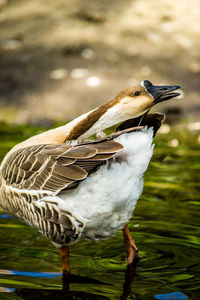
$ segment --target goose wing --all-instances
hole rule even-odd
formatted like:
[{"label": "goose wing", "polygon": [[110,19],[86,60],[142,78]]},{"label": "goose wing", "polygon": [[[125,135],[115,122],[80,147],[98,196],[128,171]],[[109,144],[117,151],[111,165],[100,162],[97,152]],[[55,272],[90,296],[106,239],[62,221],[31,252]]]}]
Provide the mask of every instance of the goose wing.
[{"label": "goose wing", "polygon": [[44,190],[49,191],[54,194],[58,194],[60,191],[70,189],[77,186],[78,183],[83,180],[94,170],[103,163],[111,158],[124,147],[123,146],[109,137],[96,141],[83,143],[72,146],[68,144],[56,145],[52,144],[38,145],[30,146],[13,152],[8,158],[2,169],[2,175],[8,186],[23,190]]}]

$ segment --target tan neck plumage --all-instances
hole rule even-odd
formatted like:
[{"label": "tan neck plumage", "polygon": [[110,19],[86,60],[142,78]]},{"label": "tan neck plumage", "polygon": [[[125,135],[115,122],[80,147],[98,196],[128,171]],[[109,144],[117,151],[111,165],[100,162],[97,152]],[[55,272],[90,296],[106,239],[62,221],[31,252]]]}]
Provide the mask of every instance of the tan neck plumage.
[{"label": "tan neck plumage", "polygon": [[[96,109],[84,114],[65,125],[54,129],[52,129],[38,135],[32,137],[18,144],[13,148],[11,150],[6,156],[3,161],[5,161],[10,154],[16,150],[24,148],[32,145],[43,144],[61,144],[67,141],[71,140],[75,140],[80,137],[81,139],[85,139],[89,138],[92,134],[96,133],[97,128],[101,126],[99,121],[103,115],[104,117],[105,113],[116,103],[116,99],[103,105]],[[103,128],[109,127],[109,119],[104,126],[102,123]]]}]

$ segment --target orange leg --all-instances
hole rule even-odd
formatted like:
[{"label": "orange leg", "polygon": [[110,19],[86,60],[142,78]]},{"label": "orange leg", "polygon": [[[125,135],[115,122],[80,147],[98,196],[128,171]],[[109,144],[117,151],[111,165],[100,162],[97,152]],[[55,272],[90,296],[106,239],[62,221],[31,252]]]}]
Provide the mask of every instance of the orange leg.
[{"label": "orange leg", "polygon": [[59,248],[59,251],[62,262],[63,272],[63,292],[68,293],[69,293],[70,289],[70,275],[69,258],[69,246],[61,246],[63,247]]},{"label": "orange leg", "polygon": [[127,264],[129,265],[133,263],[134,259],[135,258],[139,258],[140,256],[138,252],[138,250],[134,241],[132,237],[127,224],[126,224],[123,229],[124,241],[127,253]]},{"label": "orange leg", "polygon": [[63,273],[63,274],[65,273],[69,273],[70,269],[69,264],[69,246],[61,246],[63,247],[59,248],[60,256],[62,261]]}]

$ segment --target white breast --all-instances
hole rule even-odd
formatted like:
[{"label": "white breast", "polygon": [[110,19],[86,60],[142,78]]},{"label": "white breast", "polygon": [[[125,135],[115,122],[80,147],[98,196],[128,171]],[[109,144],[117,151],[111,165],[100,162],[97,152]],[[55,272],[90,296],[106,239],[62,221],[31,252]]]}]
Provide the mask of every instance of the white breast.
[{"label": "white breast", "polygon": [[70,209],[76,216],[81,218],[85,224],[84,229],[81,236],[86,239],[90,239],[94,240],[105,239],[113,235],[127,223],[131,217],[138,199],[142,193],[143,185],[143,174],[147,168],[153,152],[153,147],[152,143],[153,131],[151,127],[148,131],[146,128],[141,131],[124,134],[116,139],[125,147],[118,155],[121,162],[116,158],[116,161],[112,161],[111,164],[104,165],[97,171],[89,176],[85,181],[81,182],[78,188],[74,191],[72,193],[60,196],[64,201],[60,202],[64,209]]}]

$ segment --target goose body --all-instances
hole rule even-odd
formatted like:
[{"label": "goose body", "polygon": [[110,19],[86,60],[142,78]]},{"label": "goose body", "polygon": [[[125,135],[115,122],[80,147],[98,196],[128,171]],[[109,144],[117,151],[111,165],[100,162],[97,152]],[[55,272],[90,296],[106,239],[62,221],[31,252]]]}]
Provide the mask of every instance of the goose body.
[{"label": "goose body", "polygon": [[[109,164],[102,165],[97,171],[80,184],[78,188],[71,193],[71,195],[61,195],[60,197],[64,200],[63,205],[68,207],[74,215],[80,216],[82,218],[84,225],[82,232],[82,238],[93,240],[97,240],[106,239],[114,235],[118,230],[123,228],[129,221],[131,217],[137,201],[141,194],[143,187],[143,174],[146,170],[153,152],[152,139],[153,135],[152,128],[138,132],[126,133],[116,139],[124,148],[118,152]],[[136,142],[136,146],[133,152],[132,146]]]},{"label": "goose body", "polygon": [[[2,167],[1,172],[5,178],[1,180],[1,206],[12,214],[30,225],[35,227],[42,233],[51,239],[54,244],[59,247],[64,243],[70,243],[76,240],[80,237],[90,240],[97,240],[106,239],[112,236],[127,223],[132,215],[135,206],[143,188],[143,174],[146,170],[153,152],[152,140],[153,138],[153,128],[145,128],[140,131],[122,134],[111,142],[107,141],[108,148],[106,147],[106,140],[96,144],[91,143],[87,145],[73,147],[67,145],[56,148],[48,145],[31,146],[14,152]],[[98,155],[111,157],[108,162],[101,165],[97,171],[87,176],[87,180],[82,179],[87,175],[85,166],[82,170],[79,166],[84,163],[82,157],[80,160],[80,151],[84,156],[89,156],[87,159],[92,161]],[[65,173],[61,175],[62,169],[56,168],[58,166],[67,168],[66,162],[68,164],[69,172],[79,172],[79,174],[71,174]],[[46,169],[53,167],[51,160],[56,151],[56,158],[58,162],[54,168],[54,172]],[[101,151],[99,145],[107,148],[103,151],[111,151],[111,153],[96,154],[96,149]],[[75,188],[70,188],[75,182],[80,184]],[[73,165],[75,155],[79,157]],[[48,182],[46,178],[49,173],[51,177]],[[13,168],[14,163],[20,167]],[[66,186],[68,186],[65,191],[62,190]],[[57,186],[54,180],[58,180]],[[7,201],[2,202],[6,197]],[[132,148],[135,143],[134,151]],[[58,182],[62,180],[65,182]]]},{"label": "goose body", "polygon": [[[59,248],[67,246],[81,238],[96,241],[106,239],[114,235],[119,229],[123,229],[129,221],[143,189],[143,175],[147,168],[153,152],[153,136],[163,120],[162,115],[155,114],[150,117],[146,113],[155,103],[175,97],[179,93],[170,93],[179,86],[161,87],[153,86],[149,81],[145,81],[138,85],[120,93],[117,97],[93,111],[85,114],[66,125],[31,138],[15,146],[5,157],[0,168],[0,205],[12,214],[37,229],[46,236]],[[112,135],[99,138],[94,141],[87,141],[91,135],[119,123],[118,131]]]}]

